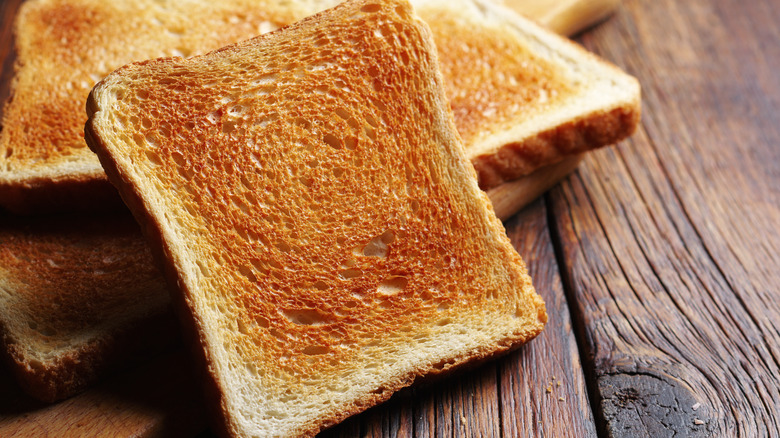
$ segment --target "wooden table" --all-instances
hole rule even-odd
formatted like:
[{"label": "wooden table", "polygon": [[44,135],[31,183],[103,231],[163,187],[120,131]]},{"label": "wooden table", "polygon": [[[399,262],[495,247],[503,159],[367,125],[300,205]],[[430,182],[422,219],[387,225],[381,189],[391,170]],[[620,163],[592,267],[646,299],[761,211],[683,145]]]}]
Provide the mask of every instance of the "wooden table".
[{"label": "wooden table", "polygon": [[[569,436],[574,437],[771,436],[780,434],[780,171],[780,14],[776,1],[627,0],[610,20],[580,36],[579,42],[638,77],[643,86],[643,122],[634,137],[614,147],[591,153],[573,176],[506,223],[507,232],[529,266],[537,288],[547,302],[550,321],[544,333],[516,353],[461,376],[399,393],[389,401],[322,434],[328,437]],[[165,396],[198,400],[190,389],[184,356],[161,359],[177,380],[152,383]],[[150,384],[143,369],[128,376],[124,383],[100,389],[116,395],[116,410],[133,403],[149,407],[150,414],[171,402],[122,398],[123,386]],[[190,433],[202,430],[202,421],[188,412],[185,419]],[[46,424],[46,417],[31,415],[31,423]],[[0,415],[27,409],[5,406]],[[99,425],[92,428],[98,435],[110,430]],[[164,427],[146,435],[166,434]]]}]

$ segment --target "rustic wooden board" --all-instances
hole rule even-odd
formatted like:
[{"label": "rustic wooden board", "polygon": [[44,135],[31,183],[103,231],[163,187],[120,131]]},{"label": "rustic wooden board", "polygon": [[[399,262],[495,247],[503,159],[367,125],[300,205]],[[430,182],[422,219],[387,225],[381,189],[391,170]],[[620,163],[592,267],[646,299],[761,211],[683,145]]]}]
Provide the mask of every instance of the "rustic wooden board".
[{"label": "rustic wooden board", "polygon": [[613,437],[668,436],[777,436],[780,430],[780,229],[780,73],[780,9],[774,1],[628,1],[610,23],[583,37],[585,45],[637,75],[644,87],[643,126],[630,142],[587,156],[577,175],[552,192],[551,211],[567,289],[586,358],[584,365],[592,380],[601,432]]},{"label": "rustic wooden board", "polygon": [[563,437],[588,437],[596,435],[578,349],[574,336],[569,309],[563,290],[559,269],[548,229],[548,214],[541,199],[525,209],[506,223],[508,234],[514,245],[527,263],[535,285],[545,301],[550,320],[543,333],[530,345],[517,353],[517,360],[509,359],[498,364],[501,382],[503,437],[530,436]]}]

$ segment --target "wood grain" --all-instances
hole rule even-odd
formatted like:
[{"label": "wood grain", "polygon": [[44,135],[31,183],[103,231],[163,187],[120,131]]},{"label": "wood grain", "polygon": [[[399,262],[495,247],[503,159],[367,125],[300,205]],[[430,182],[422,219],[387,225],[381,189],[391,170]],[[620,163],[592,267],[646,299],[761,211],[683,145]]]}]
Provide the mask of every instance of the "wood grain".
[{"label": "wood grain", "polygon": [[611,436],[776,436],[780,430],[780,308],[777,297],[780,278],[780,127],[777,116],[780,105],[780,10],[773,1],[628,1],[608,25],[582,37],[585,45],[637,75],[644,87],[643,126],[630,142],[589,155],[575,176],[552,192],[551,211],[572,308],[578,326],[604,434]]},{"label": "wood grain", "polygon": [[548,228],[548,215],[542,200],[538,200],[506,223],[508,234],[512,242],[527,264],[537,290],[544,299],[550,319],[543,333],[529,345],[498,364],[501,384],[503,437],[535,436],[558,437],[590,437],[596,435],[583,372],[566,299]]}]

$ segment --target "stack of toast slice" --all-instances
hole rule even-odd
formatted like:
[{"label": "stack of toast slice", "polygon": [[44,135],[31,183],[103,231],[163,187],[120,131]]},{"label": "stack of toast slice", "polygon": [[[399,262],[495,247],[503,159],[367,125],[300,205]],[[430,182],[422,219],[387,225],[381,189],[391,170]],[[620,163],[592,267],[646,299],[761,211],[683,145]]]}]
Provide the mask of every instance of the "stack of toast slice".
[{"label": "stack of toast slice", "polygon": [[[211,388],[220,400],[220,424],[233,432],[244,429],[247,414],[236,409],[236,401],[248,395],[232,393],[235,387],[223,382],[246,374],[231,374],[239,367],[254,375],[241,352],[226,351],[225,354],[212,352],[226,346],[213,339],[251,339],[246,344],[281,340],[283,337],[252,338],[261,329],[285,331],[287,337],[311,340],[337,337],[353,326],[340,324],[351,317],[339,315],[336,310],[358,317],[360,311],[374,314],[397,314],[408,310],[392,300],[415,295],[424,305],[427,299],[436,304],[436,321],[449,321],[426,332],[448,337],[454,334],[446,330],[464,330],[469,325],[456,317],[474,316],[451,302],[450,293],[463,294],[446,288],[437,298],[431,291],[429,280],[417,284],[424,276],[405,265],[409,253],[419,257],[414,263],[424,268],[425,273],[441,268],[447,255],[446,248],[468,246],[465,241],[451,242],[453,232],[444,232],[439,242],[426,250],[400,245],[402,237],[421,240],[411,229],[403,228],[419,219],[422,213],[436,223],[450,223],[442,228],[481,224],[489,239],[480,244],[473,238],[477,264],[505,281],[496,283],[495,297],[468,297],[480,305],[499,296],[510,304],[523,302],[510,320],[523,330],[487,339],[480,333],[482,345],[470,344],[473,351],[453,349],[452,345],[431,341],[431,351],[450,350],[452,356],[437,359],[443,363],[426,365],[414,361],[421,360],[408,351],[406,368],[376,367],[377,371],[363,377],[361,389],[376,383],[376,379],[385,379],[375,393],[338,399],[331,389],[316,383],[324,398],[335,401],[328,411],[310,410],[310,418],[303,423],[270,420],[274,425],[284,425],[295,433],[309,433],[384,399],[415,376],[442,371],[465,361],[491,356],[532,338],[541,328],[544,309],[533,292],[521,261],[502,238],[503,230],[490,212],[483,195],[465,182],[473,178],[473,169],[457,160],[438,159],[426,161],[414,152],[404,173],[381,182],[383,193],[406,193],[391,204],[382,198],[367,199],[366,186],[375,188],[383,168],[370,161],[384,162],[404,155],[404,146],[411,138],[417,142],[432,144],[425,134],[447,144],[437,144],[446,149],[432,155],[439,157],[464,154],[478,170],[480,187],[497,191],[500,184],[552,165],[563,175],[576,165],[576,159],[583,151],[612,143],[632,133],[639,116],[639,87],[630,77],[567,41],[489,2],[458,0],[457,2],[415,1],[416,12],[429,24],[433,41],[440,50],[438,59],[426,54],[429,65],[415,65],[417,80],[435,84],[424,88],[424,95],[436,102],[432,105],[439,120],[434,126],[419,127],[415,122],[403,139],[370,138],[387,122],[377,114],[363,120],[363,131],[352,137],[335,135],[318,137],[310,130],[296,124],[316,120],[319,114],[309,114],[292,120],[276,115],[266,121],[255,119],[257,125],[289,124],[291,131],[317,137],[320,149],[323,145],[345,153],[359,154],[364,146],[377,145],[385,154],[351,157],[346,164],[325,166],[323,156],[313,157],[316,163],[310,175],[296,175],[293,169],[267,180],[265,186],[256,181],[229,178],[247,163],[229,170],[240,161],[237,156],[208,156],[199,166],[190,162],[198,150],[188,150],[186,155],[151,153],[144,148],[172,135],[180,140],[187,134],[177,130],[189,122],[167,125],[172,115],[161,122],[155,111],[127,116],[127,121],[113,126],[112,132],[127,129],[126,139],[145,153],[135,156],[133,164],[113,164],[113,180],[144,226],[160,265],[165,265],[170,286],[174,284],[180,316],[186,321],[191,342],[202,347],[204,364],[220,371],[210,374]],[[108,183],[102,167],[87,148],[80,131],[84,121],[82,106],[91,85],[116,66],[132,61],[171,54],[188,57],[247,37],[282,27],[329,5],[327,2],[298,2],[282,7],[280,2],[222,2],[217,6],[203,2],[150,3],[143,13],[129,13],[130,8],[143,2],[33,1],[24,7],[17,24],[19,60],[12,98],[5,108],[2,132],[0,133],[0,204],[17,212],[104,207],[106,202],[114,202],[114,188]],[[328,229],[327,237],[312,234],[305,238],[295,234],[305,229],[306,223],[281,211],[263,216],[264,209],[256,206],[296,205],[295,197],[311,189],[309,198],[326,194],[322,180],[327,170],[332,179],[355,173],[358,178],[349,184],[360,184],[363,196],[360,201],[348,197],[350,192],[344,186],[338,195],[343,197],[331,204],[297,206],[308,221],[316,217],[314,210],[327,211],[329,215],[321,215],[322,225],[334,220],[336,213],[352,218],[349,227]],[[206,138],[234,139],[259,127],[243,128],[230,118],[245,121],[261,105],[244,95],[252,105],[227,102],[198,122],[218,124],[220,132],[209,132]],[[331,21],[345,24],[349,19],[343,8],[378,8],[376,11],[360,11],[357,15],[383,16],[374,33],[395,32],[390,27],[409,26],[420,31],[411,13],[393,12],[388,19],[387,1],[345,6],[304,22]],[[159,278],[135,284],[150,297],[146,308],[115,315],[97,307],[104,319],[120,323],[118,326],[136,327],[144,318],[164,313],[168,295],[162,289],[163,282]],[[260,291],[275,291],[263,298],[288,300],[290,304],[275,313],[262,305],[243,303],[241,308],[255,320],[230,319],[237,308],[225,312],[218,307],[229,308],[246,297],[229,294],[241,285],[253,284]],[[223,248],[249,241],[253,251],[257,245],[272,245],[263,260],[241,253],[250,264],[235,264],[236,251],[199,253],[196,261],[187,259],[201,242],[206,248],[219,246],[193,237],[205,232],[209,237],[221,236]],[[323,358],[332,343],[301,345],[296,357],[288,365],[299,374],[311,363],[324,364],[354,357],[348,347],[345,357]],[[307,252],[301,243],[325,239],[317,248],[329,248],[327,252],[338,266],[297,259],[290,253]],[[334,106],[331,115],[318,122],[322,127],[331,123],[339,130],[355,129],[358,118],[343,117],[344,113]],[[222,163],[207,179],[230,180],[227,186],[185,184],[214,163]],[[127,257],[138,261],[133,269],[150,272],[151,265],[141,247],[127,244]],[[134,89],[142,102],[159,102],[179,94],[158,94],[150,84]],[[404,64],[404,53],[411,60],[420,52],[432,52],[427,35],[417,44],[424,48],[413,53],[400,51],[392,64],[380,74]],[[86,384],[71,385],[70,389],[50,389],[48,393],[32,390],[40,399],[53,400],[70,394]],[[263,87],[275,89],[292,83],[260,78],[248,94],[264,95]],[[299,284],[301,279],[286,272],[302,262],[314,275],[308,285]],[[59,71],[52,75],[52,83],[35,87],[28,76],[37,71]],[[344,88],[324,83],[322,92],[354,104]],[[92,146],[110,155],[107,144],[97,140],[113,135],[106,132],[98,134],[98,127],[92,130]],[[123,171],[140,166],[145,173],[138,181],[158,181],[152,184],[140,182],[130,183]],[[265,49],[251,48],[258,56],[271,50],[267,41],[279,41],[278,33],[252,43]],[[29,235],[31,243],[38,232],[46,235],[45,226],[31,230],[9,227],[11,235]],[[29,289],[9,289],[9,296],[29,307]],[[121,296],[124,286],[103,282],[95,291]],[[126,25],[134,28],[143,22],[144,35],[127,42],[127,33],[120,30]],[[257,158],[267,164],[290,159],[288,170],[303,157],[267,156]],[[471,282],[480,272],[448,272],[442,285],[465,275]],[[68,18],[59,13],[65,3],[78,32],[70,34],[69,27],[58,21]],[[19,353],[13,363],[24,369],[37,352]],[[339,247],[354,246],[352,258],[340,259],[337,253],[329,254]],[[398,121],[415,121],[402,107],[390,112]],[[211,303],[202,291],[225,290],[227,295]],[[35,303],[15,323],[37,319]],[[441,122],[450,102],[457,134],[453,134],[452,123]],[[5,339],[24,339],[13,345],[36,345],[34,340],[15,333]],[[396,217],[379,220],[368,209],[392,212]],[[231,315],[214,326],[210,306],[217,306],[217,315]],[[94,326],[106,339],[122,339],[100,325]],[[275,295],[280,284],[295,284],[301,288]],[[353,294],[352,299],[338,295],[332,304],[324,298],[335,291]],[[246,222],[248,211],[264,217],[262,224]],[[211,278],[218,266],[230,266],[224,277]],[[242,350],[258,361],[265,353],[252,351],[251,345]],[[64,253],[81,249],[63,240],[60,240]],[[458,281],[473,289],[485,288],[485,278],[469,286],[468,281]],[[555,173],[536,173],[547,185],[557,180],[548,176]],[[360,55],[338,46],[331,51],[345,50],[345,56],[356,60]],[[333,59],[309,70],[326,70],[336,63]],[[108,357],[110,348],[95,348],[97,358]],[[371,169],[372,178],[353,171],[361,166]],[[426,305],[412,306],[419,316],[431,310]],[[428,198],[432,192],[446,192],[445,200]],[[6,277],[13,281],[21,275],[16,271],[6,270]],[[407,92],[420,84],[394,85],[394,91],[405,87]],[[366,335],[355,335],[353,342],[372,342]],[[272,197],[261,201],[257,194],[271,190]],[[160,65],[187,65],[183,61],[162,61]],[[85,351],[83,345],[69,345],[70,352]],[[91,296],[73,288],[77,300]],[[355,290],[374,290],[355,299]],[[301,296],[320,297],[301,305]],[[299,29],[309,25],[295,24],[299,37],[308,31]],[[179,202],[191,195],[197,199],[193,204]],[[58,113],[57,124],[42,122]],[[448,219],[442,212],[465,211]],[[98,359],[93,366],[100,372],[106,368]],[[325,37],[318,48],[336,43]],[[199,59],[213,59],[219,55],[195,58],[191,65],[197,65]],[[285,277],[284,283],[268,283],[278,276]],[[96,240],[113,238],[96,231]],[[290,370],[274,372],[286,385],[291,382],[278,376]],[[101,270],[85,264],[85,273]],[[285,237],[282,240],[266,242],[269,236]],[[410,36],[395,36],[406,45]],[[341,232],[344,242],[331,242]],[[151,186],[161,197],[149,196]],[[485,326],[472,328],[473,332],[486,331]],[[404,3],[398,3],[399,11],[409,9]],[[446,99],[433,87],[446,90]],[[98,31],[104,26],[115,29],[111,32]],[[87,383],[93,379],[89,373],[83,373]],[[57,287],[67,287],[64,276]],[[206,88],[218,90],[217,81]],[[223,189],[242,196],[219,193]],[[292,187],[299,187],[295,194],[287,193]],[[380,270],[369,269],[379,261]],[[389,55],[377,51],[380,60]],[[166,166],[172,166],[161,174],[155,174]],[[132,109],[114,114],[133,114]],[[88,228],[74,233],[90,234]],[[264,394],[283,400],[286,396]],[[278,194],[271,187],[284,187]],[[97,103],[91,107],[91,112],[101,107]],[[215,195],[210,204],[203,199]],[[511,312],[487,306],[497,312]],[[57,362],[68,369],[67,361]],[[136,234],[134,242],[144,242]],[[204,127],[193,124],[193,131]],[[409,341],[403,333],[398,339]],[[60,280],[53,276],[52,285]],[[156,38],[164,44],[153,44]],[[414,168],[425,162],[425,168]],[[276,265],[287,266],[279,271]],[[341,211],[347,205],[355,207]],[[267,327],[262,318],[269,319]]]},{"label": "stack of toast slice", "polygon": [[[82,130],[85,119],[83,103],[93,84],[114,69],[129,62],[162,56],[190,56],[268,31],[336,4],[336,0],[286,2],[234,0],[216,3],[197,0],[161,3],[149,0],[125,0],[108,3],[96,0],[38,0],[23,4],[17,23],[17,71],[10,100],[4,108],[0,145],[0,206],[21,213],[56,209],[103,208],[117,198],[95,156],[85,146]],[[484,189],[489,189],[588,150],[613,143],[631,134],[639,119],[639,87],[636,80],[572,43],[499,6],[481,0],[416,0],[413,4],[432,29],[440,53],[439,62],[459,130]]]}]

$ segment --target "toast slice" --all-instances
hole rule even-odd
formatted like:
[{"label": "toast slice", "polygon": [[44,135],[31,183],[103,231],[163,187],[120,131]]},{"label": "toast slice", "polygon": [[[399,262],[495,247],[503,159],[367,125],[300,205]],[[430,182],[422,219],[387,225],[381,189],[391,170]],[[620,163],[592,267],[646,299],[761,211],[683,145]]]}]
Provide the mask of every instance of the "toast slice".
[{"label": "toast slice", "polygon": [[487,190],[529,174],[537,169],[601,146],[613,144],[634,132],[640,118],[640,88],[636,79],[571,42],[504,8],[485,0],[415,0],[417,13],[431,26],[440,56],[440,65],[459,132],[478,174],[481,188]]},{"label": "toast slice", "polygon": [[21,221],[17,218],[0,217],[0,327],[1,351],[23,389],[40,400],[51,402],[75,394],[113,369],[131,362],[143,352],[153,352],[172,345],[178,334],[170,308],[170,299],[161,275],[152,262],[150,251],[131,215],[95,218],[61,217]]},{"label": "toast slice", "polygon": [[140,224],[175,291],[174,302],[189,339],[208,374],[209,392],[217,417],[217,429],[230,436],[307,436],[380,402],[421,376],[433,375],[506,352],[539,334],[546,319],[544,304],[534,290],[522,259],[513,249],[465,155],[446,100],[429,31],[404,0],[355,0],[271,33],[191,59],[171,58],[134,63],[117,70],[97,85],[88,99],[87,140]]},{"label": "toast slice", "polygon": [[[56,209],[104,208],[115,194],[93,154],[88,151],[82,137],[84,102],[92,85],[112,70],[128,62],[162,56],[198,54],[270,30],[336,4],[339,0],[298,0],[287,2],[253,0],[156,2],[151,0],[124,0],[109,2],[94,0],[34,0],[23,4],[16,22],[17,58],[12,98],[5,106],[0,142],[0,205],[19,213]],[[639,89],[635,80],[574,45],[508,10],[483,2],[467,0],[419,0],[414,3],[422,17],[431,23],[440,53],[440,62],[458,126],[469,154],[477,166],[482,188],[487,189],[578,153],[618,141],[631,133],[639,117]]]}]

